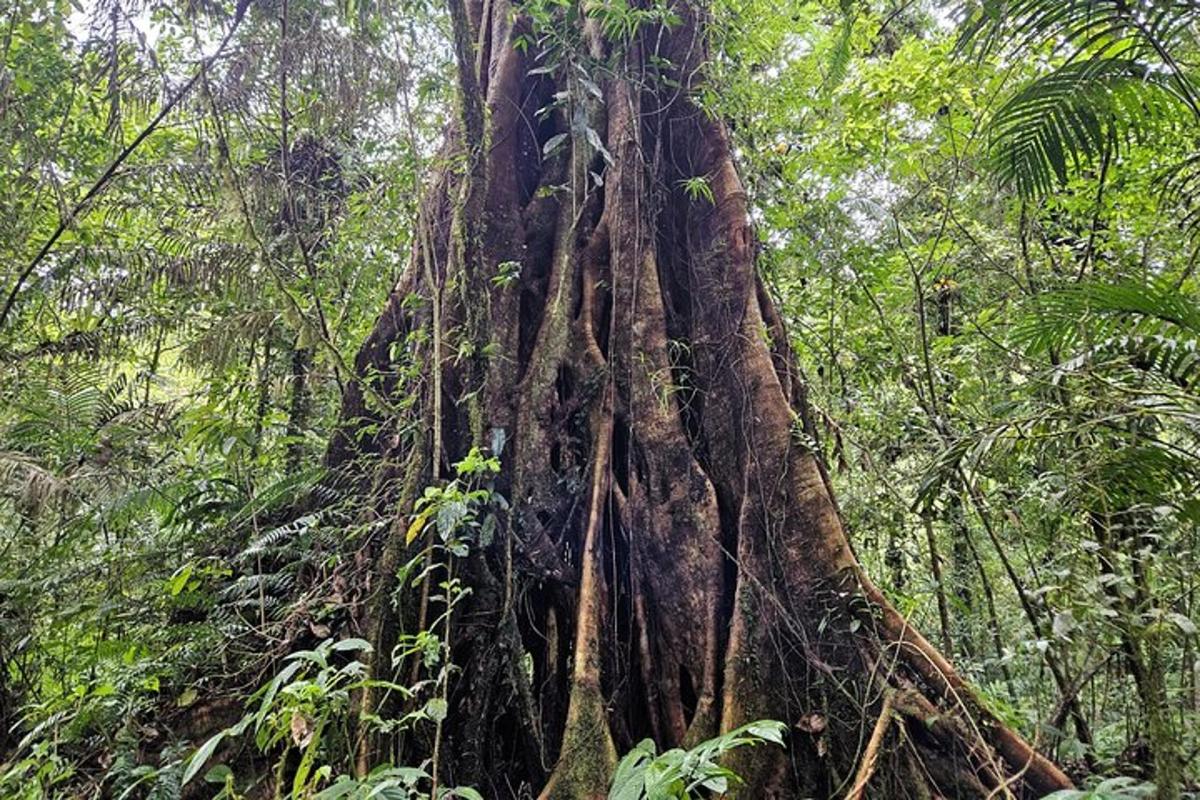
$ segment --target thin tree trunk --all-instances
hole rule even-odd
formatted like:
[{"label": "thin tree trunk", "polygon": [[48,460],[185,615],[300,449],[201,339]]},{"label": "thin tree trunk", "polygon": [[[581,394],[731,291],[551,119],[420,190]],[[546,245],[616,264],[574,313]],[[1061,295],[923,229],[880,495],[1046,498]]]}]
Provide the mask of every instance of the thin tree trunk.
[{"label": "thin tree trunk", "polygon": [[262,447],[262,438],[266,415],[269,409],[270,401],[270,380],[272,352],[273,327],[268,327],[263,336],[263,345],[262,360],[258,370],[257,391],[258,395],[256,404],[250,456],[249,461],[252,466],[256,464]]},{"label": "thin tree trunk", "polygon": [[285,466],[287,474],[295,474],[302,466],[304,455],[304,439],[308,425],[310,398],[308,387],[308,378],[312,365],[312,350],[297,343],[292,352],[290,377],[291,393],[286,431],[287,443],[285,457]]},{"label": "thin tree trunk", "polygon": [[[1174,800],[1179,797],[1182,787],[1184,763],[1181,744],[1172,722],[1164,668],[1161,658],[1161,645],[1148,636],[1138,620],[1150,611],[1149,577],[1141,555],[1135,549],[1131,555],[1134,596],[1131,600],[1116,590],[1113,584],[1105,583],[1105,591],[1119,611],[1116,620],[1129,674],[1132,678],[1144,719],[1158,797],[1164,800]],[[1109,514],[1094,512],[1089,515],[1092,527],[1101,545],[1098,555],[1103,572],[1116,575],[1118,541],[1113,529],[1112,518]]]},{"label": "thin tree trunk", "polygon": [[936,541],[936,537],[931,516],[923,514],[922,521],[926,537],[930,560],[930,570],[935,582],[935,595],[937,604],[943,649],[948,653],[953,653],[953,640],[948,602],[945,589],[945,580],[943,576],[942,564]]}]

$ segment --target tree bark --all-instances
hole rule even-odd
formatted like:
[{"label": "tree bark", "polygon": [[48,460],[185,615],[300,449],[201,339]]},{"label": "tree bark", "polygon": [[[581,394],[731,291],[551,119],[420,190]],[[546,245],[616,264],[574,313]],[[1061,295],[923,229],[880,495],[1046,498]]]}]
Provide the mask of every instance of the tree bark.
[{"label": "tree bark", "polygon": [[[346,388],[340,426],[325,460],[369,493],[366,513],[385,522],[363,567],[359,625],[375,639],[377,676],[392,678],[390,651],[400,631],[414,631],[419,603],[394,603],[397,567],[411,557],[404,535],[418,489],[442,474],[433,443],[449,465],[475,446],[504,441],[499,489],[512,505],[496,541],[476,547],[455,569],[473,592],[455,618],[454,662],[459,666],[439,749],[442,784],[475,784],[489,797],[603,798],[617,753],[650,736],[663,748],[692,744],[758,718],[776,718],[794,727],[787,747],[737,750],[728,764],[744,778],[743,798],[844,796],[860,775],[867,796],[1036,796],[1070,785],[1065,775],[991,715],[948,663],[890,604],[863,574],[846,539],[825,471],[806,444],[804,394],[782,320],[755,270],[757,240],[726,128],[696,103],[706,57],[705,13],[692,5],[676,5],[673,26],[650,21],[607,37],[599,13],[562,16],[553,24],[574,45],[546,53],[514,43],[548,40],[505,0],[456,0],[451,7],[463,103],[448,136],[443,169],[430,180],[413,258],[356,360],[359,379]],[[398,742],[363,736],[360,766],[395,752],[428,755],[430,743],[418,733]],[[886,696],[894,722],[879,729],[868,771],[857,768]],[[363,710],[380,712],[380,698],[367,692]]]}]

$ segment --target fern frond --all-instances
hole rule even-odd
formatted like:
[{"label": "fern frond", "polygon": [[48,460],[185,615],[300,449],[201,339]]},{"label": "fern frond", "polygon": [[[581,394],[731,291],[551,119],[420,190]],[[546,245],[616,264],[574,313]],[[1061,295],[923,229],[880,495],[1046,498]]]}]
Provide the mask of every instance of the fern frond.
[{"label": "fern frond", "polygon": [[280,572],[276,573],[258,573],[240,576],[228,586],[221,590],[222,604],[232,606],[242,603],[254,605],[264,598],[287,597],[295,583],[295,577],[289,573]]},{"label": "fern frond", "polygon": [[252,519],[300,499],[324,477],[326,470],[322,467],[314,467],[292,475],[285,475],[273,483],[259,490],[252,499],[234,513],[229,522],[230,528],[237,528],[247,523]]},{"label": "fern frond", "polygon": [[259,555],[268,550],[278,548],[285,545],[306,532],[316,521],[316,515],[306,515],[286,524],[276,527],[257,537],[239,554],[239,558],[246,558]]}]

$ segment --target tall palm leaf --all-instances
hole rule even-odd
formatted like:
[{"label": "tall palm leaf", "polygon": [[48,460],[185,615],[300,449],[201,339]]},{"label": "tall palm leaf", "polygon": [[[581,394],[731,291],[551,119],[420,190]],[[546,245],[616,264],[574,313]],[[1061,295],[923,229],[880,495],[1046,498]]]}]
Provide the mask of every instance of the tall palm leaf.
[{"label": "tall palm leaf", "polygon": [[[1166,128],[1176,133],[1181,126],[1200,132],[1200,95],[1179,54],[1194,46],[1200,19],[1200,3],[1195,0],[985,0],[971,5],[961,29],[959,50],[981,56],[1000,51],[1015,59],[1037,50],[1052,49],[1063,62],[1048,74],[1024,86],[1001,107],[991,124],[993,161],[999,178],[1027,198],[1045,195],[1067,179],[1069,166],[1077,166],[1101,153],[1118,154],[1122,146]],[[1200,192],[1192,192],[1184,197],[1200,201]]]},{"label": "tall palm leaf", "polygon": [[1102,58],[1067,64],[1022,88],[1002,106],[991,121],[992,145],[990,156],[994,170],[1002,182],[1013,185],[1024,198],[1043,196],[1068,179],[1069,171],[1107,152],[1114,155],[1131,142],[1148,140],[1178,119],[1182,98],[1172,81],[1144,64],[1124,58]]}]

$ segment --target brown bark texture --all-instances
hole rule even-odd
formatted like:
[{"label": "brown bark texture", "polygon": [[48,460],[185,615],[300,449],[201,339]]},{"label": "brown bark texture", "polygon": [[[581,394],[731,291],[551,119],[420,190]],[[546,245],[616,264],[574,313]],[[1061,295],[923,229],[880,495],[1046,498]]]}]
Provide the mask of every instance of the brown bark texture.
[{"label": "brown bark texture", "polygon": [[[357,482],[377,535],[362,566],[354,624],[374,640],[376,676],[406,680],[421,670],[388,657],[399,635],[435,617],[438,591],[414,598],[395,576],[423,543],[404,543],[413,502],[422,487],[443,480],[468,449],[505,440],[498,488],[512,506],[495,539],[450,566],[472,593],[454,613],[450,708],[438,750],[443,785],[475,785],[488,797],[603,798],[618,754],[647,736],[663,747],[688,746],[757,718],[779,719],[790,726],[788,746],[740,749],[730,759],[745,798],[843,797],[855,786],[866,797],[1035,797],[1070,784],[1062,773],[987,711],[946,660],[891,606],[858,567],[818,458],[784,324],[755,268],[757,240],[726,127],[698,104],[706,55],[704,10],[677,3],[671,24],[649,20],[632,32],[605,27],[602,15],[560,10],[557,38],[543,35],[507,0],[451,2],[462,104],[425,197],[412,260],[357,357],[358,377],[343,396],[343,424],[327,450],[327,466]],[[400,737],[363,736],[360,764],[430,754],[430,736],[419,732]],[[368,692],[359,701],[370,713],[393,713],[389,698]],[[570,44],[547,54],[550,39]]]}]

